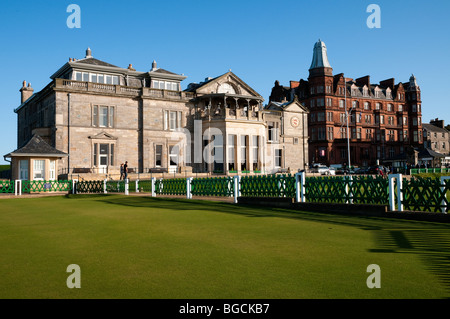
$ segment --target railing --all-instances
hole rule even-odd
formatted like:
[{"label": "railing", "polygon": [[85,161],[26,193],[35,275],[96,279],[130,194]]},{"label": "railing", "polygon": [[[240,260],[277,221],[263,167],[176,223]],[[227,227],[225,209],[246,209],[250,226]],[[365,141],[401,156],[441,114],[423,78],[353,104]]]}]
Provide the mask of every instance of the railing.
[{"label": "railing", "polygon": [[414,174],[427,173],[450,173],[450,168],[414,168],[410,170],[412,176]]},{"label": "railing", "polygon": [[130,192],[149,193],[153,196],[162,195],[182,195],[188,198],[209,196],[228,197],[234,197],[236,203],[238,197],[265,197],[294,198],[296,202],[350,204],[368,204],[389,206],[391,211],[401,211],[405,210],[448,213],[450,205],[450,176],[444,176],[439,179],[414,177],[410,179],[403,178],[401,174],[389,174],[388,178],[376,176],[306,177],[306,173],[299,173],[293,176],[288,175],[239,176],[229,177],[201,178],[182,178],[141,180],[131,181],[127,180],[115,181],[111,180],[91,181],[0,181],[0,193],[17,193],[19,189],[22,193],[45,192],[98,193],[123,193],[127,196]]},{"label": "railing", "polygon": [[241,196],[246,197],[284,197],[295,198],[295,177],[290,175],[261,175],[259,176],[243,176],[240,180],[240,188]]},{"label": "railing", "polygon": [[21,189],[22,193],[51,192],[68,192],[72,190],[72,185],[73,185],[72,181],[64,180],[66,181],[55,181],[57,180],[49,181],[33,181],[21,181],[22,186]]},{"label": "railing", "polygon": [[0,193],[14,193],[15,191],[15,182],[13,181],[0,181]]},{"label": "railing", "polygon": [[62,88],[71,89],[79,91],[95,92],[99,93],[116,94],[132,96],[140,96],[138,95],[175,100],[180,100],[191,99],[195,96],[193,92],[175,91],[151,88],[143,87],[133,87],[108,84],[102,84],[90,82],[86,82],[63,79],[55,79],[55,88]]}]

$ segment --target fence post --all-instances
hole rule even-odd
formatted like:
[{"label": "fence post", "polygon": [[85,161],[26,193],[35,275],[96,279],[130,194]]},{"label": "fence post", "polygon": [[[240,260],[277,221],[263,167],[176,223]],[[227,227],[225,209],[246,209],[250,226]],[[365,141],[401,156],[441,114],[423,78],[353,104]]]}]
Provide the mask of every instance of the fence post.
[{"label": "fence post", "polygon": [[448,199],[447,201],[447,205],[445,204],[446,200],[446,190],[445,192],[446,187],[445,180],[446,180],[450,179],[450,176],[441,176],[440,182],[441,186],[441,193],[443,194],[443,198],[441,202],[441,209],[442,213],[447,214],[448,206]]},{"label": "fence post", "polygon": [[403,211],[403,206],[402,202],[403,198],[402,187],[402,174],[393,174],[389,175],[389,201],[390,211],[395,211],[395,199],[394,195],[395,189],[394,179],[397,179],[397,203],[398,211]]},{"label": "fence post", "polygon": [[348,183],[346,183],[346,191],[347,195],[349,198],[348,202],[349,204],[353,204],[353,192],[349,190],[353,188],[349,187],[352,186],[353,182],[353,180],[352,176],[347,176],[348,180]]},{"label": "fence post", "polygon": [[103,184],[103,190],[104,194],[107,194],[107,179],[104,179]]},{"label": "fence post", "polygon": [[129,195],[129,188],[128,190],[129,186],[129,182],[128,178],[126,179],[125,180],[125,195]]},{"label": "fence post", "polygon": [[21,196],[22,194],[22,181],[20,180],[15,180],[15,196]]},{"label": "fence post", "polygon": [[240,193],[240,177],[241,176],[238,175],[234,176],[234,203],[237,204],[238,202],[238,198],[241,194]]},{"label": "fence post", "polygon": [[301,173],[301,200],[302,202],[306,202],[306,172],[304,171],[302,172]]},{"label": "fence post", "polygon": [[190,177],[186,179],[186,198],[188,199],[192,199],[191,184],[191,183],[193,179],[194,178]]},{"label": "fence post", "polygon": [[157,178],[153,177],[151,179],[151,196],[153,197],[157,196],[156,195],[155,185],[156,179]]},{"label": "fence post", "polygon": [[77,185],[78,181],[77,179],[73,179],[72,182],[72,194],[77,194]]},{"label": "fence post", "polygon": [[398,205],[397,203],[398,209],[401,213],[403,211],[403,207],[402,200],[403,202],[402,184],[402,174],[398,174],[397,191],[397,197]]},{"label": "fence post", "polygon": [[302,193],[301,187],[302,189],[301,180],[301,173],[296,173],[295,176],[295,186],[296,190],[295,201],[297,203],[301,201],[301,191]]},{"label": "fence post", "polygon": [[138,193],[139,193],[139,180],[138,178],[135,182],[135,192]]}]

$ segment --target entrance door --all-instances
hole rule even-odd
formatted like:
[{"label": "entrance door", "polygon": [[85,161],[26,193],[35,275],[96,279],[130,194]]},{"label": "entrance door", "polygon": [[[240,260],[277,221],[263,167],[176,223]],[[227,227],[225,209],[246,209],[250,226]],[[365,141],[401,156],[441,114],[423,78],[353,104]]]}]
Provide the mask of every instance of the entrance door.
[{"label": "entrance door", "polygon": [[107,173],[108,161],[109,145],[107,144],[100,144],[99,164],[99,172],[97,173]]},{"label": "entrance door", "polygon": [[27,180],[29,179],[28,174],[29,176],[28,166],[29,168],[29,161],[27,160],[20,160],[19,169],[19,178],[22,180]]}]

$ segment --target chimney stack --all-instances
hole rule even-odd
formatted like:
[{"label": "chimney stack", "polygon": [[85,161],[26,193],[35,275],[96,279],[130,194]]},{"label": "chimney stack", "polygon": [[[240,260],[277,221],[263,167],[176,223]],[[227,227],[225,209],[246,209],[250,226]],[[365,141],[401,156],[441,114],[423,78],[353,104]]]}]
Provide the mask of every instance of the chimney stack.
[{"label": "chimney stack", "polygon": [[28,87],[26,81],[23,81],[23,85],[21,89],[20,88],[21,96],[21,103],[23,103],[29,99],[33,94],[34,90],[31,86],[31,83],[28,84]]}]

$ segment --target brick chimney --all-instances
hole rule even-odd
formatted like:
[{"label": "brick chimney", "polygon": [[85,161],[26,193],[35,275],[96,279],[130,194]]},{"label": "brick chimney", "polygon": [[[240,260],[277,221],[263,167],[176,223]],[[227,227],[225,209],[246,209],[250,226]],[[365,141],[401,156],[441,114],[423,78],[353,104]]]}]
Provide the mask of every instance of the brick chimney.
[{"label": "brick chimney", "polygon": [[21,89],[20,88],[21,96],[21,103],[23,103],[29,99],[33,94],[34,90],[31,86],[31,83],[28,83],[28,87],[26,81],[23,81],[23,85]]}]

